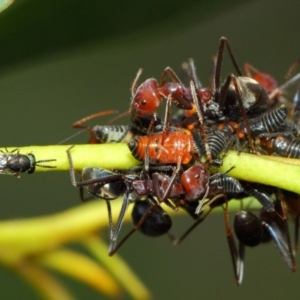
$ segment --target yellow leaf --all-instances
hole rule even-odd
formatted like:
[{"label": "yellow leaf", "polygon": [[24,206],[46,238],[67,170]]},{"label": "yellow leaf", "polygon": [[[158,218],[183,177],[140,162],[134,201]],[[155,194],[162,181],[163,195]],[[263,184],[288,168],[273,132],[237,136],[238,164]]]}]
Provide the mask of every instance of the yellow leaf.
[{"label": "yellow leaf", "polygon": [[111,297],[115,297],[120,295],[120,290],[119,286],[116,282],[107,271],[103,269],[100,265],[85,255],[71,250],[63,249],[59,249],[43,254],[36,259],[44,265],[81,281],[94,288],[100,292],[107,295]]}]

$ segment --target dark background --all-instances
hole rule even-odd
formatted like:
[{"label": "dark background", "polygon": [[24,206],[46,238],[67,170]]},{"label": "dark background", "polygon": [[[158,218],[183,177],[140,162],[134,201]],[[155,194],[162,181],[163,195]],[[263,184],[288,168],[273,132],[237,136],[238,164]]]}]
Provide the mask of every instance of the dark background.
[{"label": "dark background", "polygon": [[[211,57],[216,53],[220,36],[227,36],[239,63],[249,62],[260,69],[269,72],[280,82],[284,82],[284,74],[293,61],[300,58],[299,20],[299,0],[215,1],[152,1],[148,3],[140,1],[100,1],[27,1],[18,2],[0,15],[0,43],[1,139],[1,146],[15,146],[55,144],[74,133],[71,124],[86,115],[108,109],[118,109],[121,113],[128,108],[130,97],[129,89],[139,67],[144,69],[143,79],[153,77],[159,78],[164,67],[171,66],[180,76],[180,64],[191,56],[195,59],[199,76],[204,84],[208,85],[212,67]],[[292,274],[281,259],[276,248],[272,244],[248,250],[246,257],[244,284],[238,288],[234,286],[231,262],[225,236],[223,215],[214,214],[180,246],[174,248],[166,237],[151,239],[136,233],[119,252],[152,291],[154,299],[171,299],[194,298],[215,299],[220,296],[229,299],[266,299],[275,298],[296,299],[299,292],[299,273]],[[71,186],[68,173],[50,173],[24,175],[19,179],[1,175],[1,219],[10,219],[44,215],[61,211],[79,205],[78,191]],[[21,279],[9,271],[0,267],[1,294],[3,299],[40,299]],[[97,293],[74,281],[61,277],[79,299],[101,299]],[[188,217],[176,217],[173,232],[179,234],[192,222]],[[234,71],[228,59],[225,59],[224,73]],[[84,134],[70,143],[83,142],[88,138]],[[94,121],[100,125],[108,120],[104,118]]]}]

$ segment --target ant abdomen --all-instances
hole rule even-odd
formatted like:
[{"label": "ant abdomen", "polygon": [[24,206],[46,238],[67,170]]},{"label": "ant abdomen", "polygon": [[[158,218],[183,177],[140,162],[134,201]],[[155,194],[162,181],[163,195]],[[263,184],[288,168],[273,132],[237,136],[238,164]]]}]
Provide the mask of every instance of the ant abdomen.
[{"label": "ant abdomen", "polygon": [[[172,225],[172,220],[168,214],[158,205],[154,206],[146,200],[139,200],[135,202],[134,207],[132,211],[132,218],[134,225],[137,225],[142,218],[145,218],[143,222],[138,229],[144,234],[148,236],[156,237],[167,233],[170,229]],[[151,210],[147,215],[147,211],[151,208]]]},{"label": "ant abdomen", "polygon": [[236,236],[240,242],[247,246],[252,247],[259,245],[261,243],[263,232],[263,228],[261,222],[258,217],[251,212],[242,210],[242,211],[237,212],[234,219],[234,229]]}]

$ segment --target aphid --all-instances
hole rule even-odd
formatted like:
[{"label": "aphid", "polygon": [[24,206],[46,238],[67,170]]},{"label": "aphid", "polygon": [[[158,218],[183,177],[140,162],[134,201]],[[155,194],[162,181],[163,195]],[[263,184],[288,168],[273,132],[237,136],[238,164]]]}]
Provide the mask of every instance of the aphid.
[{"label": "aphid", "polygon": [[140,134],[139,130],[134,127],[135,126],[127,125],[110,125],[102,126],[96,125],[92,130],[94,134],[97,141],[97,142],[102,143],[129,143],[133,138],[139,134]]},{"label": "aphid", "polygon": [[280,135],[277,131],[286,121],[287,113],[287,109],[285,106],[281,106],[281,107],[257,117],[248,120],[248,122],[242,121],[238,123],[232,121],[224,122],[218,125],[220,130],[228,141],[229,145],[232,145],[234,141],[232,137],[234,133],[237,135],[237,139],[235,139],[236,145],[238,150],[239,140],[245,140],[250,138],[250,140],[257,137],[270,137]]},{"label": "aphid", "polygon": [[139,136],[133,139],[128,145],[129,148],[133,156],[137,159],[143,161],[146,156],[146,150],[147,148],[149,160],[151,164],[176,164],[180,155],[182,155],[182,164],[186,164],[190,162],[193,157],[191,153],[195,152],[193,138],[190,132],[181,130],[179,131],[170,131],[158,133],[154,133],[149,136]]},{"label": "aphid", "polygon": [[[255,137],[260,136],[264,134],[273,133],[283,125],[286,120],[288,111],[287,110],[286,106],[281,106],[281,107],[257,117],[249,120],[250,134],[251,136]],[[247,135],[247,128],[246,124],[243,120],[242,122],[238,124],[238,133],[242,135],[242,132]]]},{"label": "aphid", "polygon": [[269,154],[275,154],[279,156],[291,158],[300,158],[300,142],[299,140],[292,137],[280,135],[279,136],[272,138],[268,138],[268,137],[260,139],[260,144],[268,153]]},{"label": "aphid", "polygon": [[51,159],[39,160],[37,161],[34,154],[30,153],[26,155],[19,154],[18,147],[10,152],[7,151],[5,152],[1,150],[0,151],[3,154],[0,154],[0,174],[13,175],[20,178],[20,173],[26,173],[30,174],[34,173],[36,166],[43,168],[55,168],[57,167],[42,164],[46,162],[56,161],[56,159]]}]

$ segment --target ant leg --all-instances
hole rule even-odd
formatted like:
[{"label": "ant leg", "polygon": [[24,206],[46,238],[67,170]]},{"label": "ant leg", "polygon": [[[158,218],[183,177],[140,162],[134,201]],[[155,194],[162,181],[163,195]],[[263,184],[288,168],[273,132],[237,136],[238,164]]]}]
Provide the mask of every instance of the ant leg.
[{"label": "ant leg", "polygon": [[133,98],[136,92],[137,87],[138,83],[139,80],[143,71],[143,70],[141,67],[138,71],[134,80],[131,87],[131,94],[132,98]]},{"label": "ant leg", "polygon": [[102,184],[116,180],[121,180],[123,179],[123,175],[121,174],[117,174],[105,176],[105,178],[96,178],[83,181],[79,182],[76,181],[75,177],[75,173],[72,156],[71,155],[71,149],[74,148],[74,145],[72,146],[66,150],[69,162],[70,168],[70,172],[71,182],[73,186],[77,187],[81,187],[86,186],[97,183],[104,183]]},{"label": "ant leg", "polygon": [[[171,111],[171,102],[172,98],[171,94],[170,94],[167,99],[166,104],[165,118],[164,119],[163,130],[162,130],[164,134],[167,130],[168,132],[170,119]],[[162,143],[163,145],[163,140]],[[164,141],[164,138],[163,139]]]},{"label": "ant leg", "polygon": [[108,110],[106,111],[101,111],[83,118],[77,121],[72,124],[72,127],[81,129],[85,129],[88,131],[89,131],[91,137],[90,138],[90,143],[97,143],[97,139],[94,132],[93,131],[90,127],[82,125],[84,123],[90,120],[98,117],[116,113],[118,112],[115,110]]},{"label": "ant leg", "polygon": [[[298,127],[300,124],[300,84],[297,89],[297,91],[294,97],[294,102],[293,117],[293,121]],[[298,74],[299,76],[300,74],[300,73]]]},{"label": "ant leg", "polygon": [[111,119],[107,122],[107,125],[110,125],[118,120],[123,118],[124,117],[128,116],[129,115],[129,111],[127,109],[125,112],[121,113],[117,116]]},{"label": "ant leg", "polygon": [[166,201],[166,200],[169,196],[171,189],[177,177],[181,167],[182,157],[184,153],[185,149],[186,148],[184,148],[181,153],[181,154],[178,158],[176,169],[174,171],[166,189],[163,194],[161,192],[159,186],[159,175],[154,173],[152,176],[153,183],[153,187],[155,194],[157,197],[159,202],[166,202],[166,204],[176,211],[178,211],[178,206],[173,206],[168,205],[171,203],[167,202]]},{"label": "ant leg", "polygon": [[292,74],[292,73],[295,69],[300,63],[300,60],[297,60],[294,62],[293,63],[288,70],[285,76],[285,78],[290,78]]},{"label": "ant leg", "polygon": [[295,221],[295,234],[294,238],[295,242],[294,251],[296,253],[298,248],[299,236],[299,220],[300,216],[296,216]]},{"label": "ant leg", "polygon": [[226,194],[224,194],[225,198],[224,220],[225,220],[226,235],[232,261],[233,268],[235,281],[236,285],[240,285],[242,282],[243,277],[244,263],[245,247],[240,241],[239,243],[239,247],[238,251],[234,240],[234,239],[232,230],[229,224],[229,220],[228,203],[227,199]]},{"label": "ant leg", "polygon": [[192,96],[196,109],[200,124],[200,128],[201,134],[203,138],[206,152],[207,157],[210,163],[211,162],[213,161],[211,152],[209,146],[208,142],[207,135],[204,124],[204,111],[200,100],[199,102],[196,94],[195,87],[193,81],[190,81],[190,85]]},{"label": "ant leg", "polygon": [[129,204],[128,191],[126,191],[123,196],[123,200],[121,209],[119,214],[117,223],[114,230],[110,240],[109,251],[109,256],[111,256],[116,253],[116,252],[121,245],[119,247],[118,245],[116,246],[118,236],[120,232],[123,222],[125,214],[127,210]]},{"label": "ant leg", "polygon": [[260,71],[250,64],[249,63],[245,63],[244,65],[244,69],[247,77],[252,78],[253,78],[253,77],[252,73],[256,74],[261,73]]},{"label": "ant leg", "polygon": [[[141,218],[135,226],[124,236],[120,242],[116,245],[116,238],[115,240],[111,242],[111,244],[109,248],[109,256],[113,256],[120,248],[129,237],[131,237],[131,235],[139,229],[144,222],[147,217],[155,207],[159,206],[152,197],[149,196],[148,201],[151,201],[151,206],[149,207]],[[115,239],[116,232],[115,230],[114,237]]]},{"label": "ant leg", "polygon": [[196,69],[193,58],[189,59],[187,63],[186,62],[182,64],[182,68],[187,74],[194,83],[197,90],[198,89],[202,87],[202,85],[196,72]]},{"label": "ant leg", "polygon": [[[67,151],[68,158],[70,167],[70,175],[72,184],[76,187],[80,187],[80,195],[81,199],[83,202],[89,200],[89,199],[84,197],[83,194],[83,186],[87,186],[93,184],[101,182],[104,182],[102,178],[98,178],[79,182],[76,182],[75,176],[75,172],[73,164],[72,155],[71,157],[71,152],[70,150],[75,146],[71,146]],[[112,241],[114,231],[113,229],[113,225],[111,208],[110,201],[105,199],[107,207],[109,224],[110,238]],[[107,176],[106,178],[107,182],[109,182],[113,180],[121,179],[123,175],[119,174],[117,175]],[[94,194],[92,194],[96,197],[98,196]]]},{"label": "ant leg", "polygon": [[180,79],[178,77],[174,71],[169,67],[166,67],[163,71],[161,78],[161,81],[159,86],[161,87],[165,84],[166,76],[169,75],[173,82],[177,83],[181,83]]},{"label": "ant leg", "polygon": [[269,98],[271,99],[275,97],[277,96],[275,95],[281,94],[283,90],[287,89],[290,86],[296,83],[297,82],[299,82],[300,76],[300,72],[293,77],[291,78],[279,87],[275,89],[274,90],[273,92],[269,94]]},{"label": "ant leg", "polygon": [[244,190],[245,193],[257,199],[263,207],[264,210],[268,212],[273,212],[275,211],[274,202],[267,194],[260,192],[256,189],[252,188],[248,188]]},{"label": "ant leg", "polygon": [[[283,199],[282,200],[282,196],[280,193],[280,203],[281,217],[283,222],[284,232],[286,239],[287,249],[283,249],[286,248],[286,244],[284,248],[281,245],[281,241],[274,238],[274,242],[275,242],[284,260],[292,271],[295,272],[297,267],[296,268],[295,256],[293,252],[291,240],[289,230],[287,216],[287,211],[286,206]],[[273,237],[272,233],[271,236]]]},{"label": "ant leg", "polygon": [[215,90],[219,90],[218,89],[220,86],[221,68],[223,59],[224,49],[225,45],[226,45],[228,53],[229,53],[231,60],[235,68],[238,75],[238,76],[242,76],[242,73],[234,57],[228,41],[227,38],[223,37],[221,37],[219,44],[219,46],[217,56],[217,60],[215,68],[215,79],[214,77]]},{"label": "ant leg", "polygon": [[179,244],[195,229],[199,224],[203,222],[210,213],[212,210],[212,208],[210,208],[202,218],[198,217],[194,223],[187,229],[181,237],[177,238],[176,238],[172,235],[169,232],[168,234],[169,238],[170,238],[174,245],[178,245]]}]

